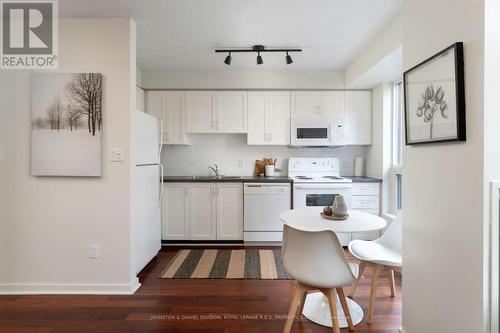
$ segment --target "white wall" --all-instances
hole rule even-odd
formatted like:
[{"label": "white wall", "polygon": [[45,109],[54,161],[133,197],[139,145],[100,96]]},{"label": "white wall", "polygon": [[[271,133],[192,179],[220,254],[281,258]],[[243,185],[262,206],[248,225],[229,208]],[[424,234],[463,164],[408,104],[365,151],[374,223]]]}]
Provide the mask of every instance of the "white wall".
[{"label": "white wall", "polygon": [[147,89],[344,89],[344,72],[333,70],[265,70],[258,69],[244,70],[233,69],[229,67],[223,70],[206,70],[198,69],[194,70],[184,69],[164,71],[143,71],[142,76],[143,87]]},{"label": "white wall", "polygon": [[[165,175],[177,176],[182,175],[207,175],[209,164],[217,163],[222,174],[229,175],[249,176],[253,175],[255,160],[267,157],[278,158],[277,166],[283,169],[283,174],[287,176],[287,165],[289,157],[337,157],[342,161],[347,161],[348,165],[341,164],[341,175],[354,175],[354,158],[359,156],[363,157],[366,148],[359,146],[348,146],[336,149],[330,148],[290,148],[286,146],[250,146],[246,144],[247,136],[242,134],[190,134],[189,139],[190,146],[178,146],[164,145],[162,159]],[[238,167],[238,160],[243,161],[243,168]]]},{"label": "white wall", "polygon": [[392,162],[392,98],[392,84],[381,84],[372,90],[372,145],[366,148],[366,176],[383,179],[382,188],[382,213],[392,212],[389,204],[390,196],[390,189],[391,183],[390,170]]},{"label": "white wall", "polygon": [[[500,113],[498,107],[500,104],[500,38],[500,22],[498,15],[500,12],[500,1],[496,0],[485,0],[485,7],[484,66],[484,108],[485,112],[484,117],[484,179],[485,183],[484,192],[484,197],[489,198],[490,193],[488,183],[492,180],[500,180],[500,157],[498,144],[500,141],[500,132],[498,129],[500,122]],[[488,217],[490,208],[486,200],[484,212],[484,216]],[[489,290],[485,289],[485,293],[484,302],[488,305]],[[498,294],[493,295],[493,302],[498,305],[500,300]],[[500,254],[495,253],[491,260],[498,263]],[[489,245],[488,241],[490,236],[485,228],[485,244]],[[500,313],[491,313],[496,319],[498,328],[498,320],[500,320]],[[486,255],[484,262],[485,267],[489,265],[488,257]],[[497,240],[499,235],[493,235]]]},{"label": "white wall", "polygon": [[365,49],[346,66],[345,71],[345,85],[349,88],[370,88],[379,83],[395,81],[399,79],[402,72],[402,59],[401,52],[403,23],[401,17],[399,16],[390,24],[371,42],[369,46]]},{"label": "white wall", "polygon": [[[0,147],[4,148],[4,161],[0,163],[0,232],[3,237],[0,254],[0,293],[11,292],[129,292],[137,288],[137,281],[130,273],[130,210],[130,167],[129,163],[130,133],[131,88],[135,83],[135,75],[130,70],[136,66],[132,56],[130,34],[131,20],[123,18],[107,18],[103,19],[61,19],[59,23],[59,72],[99,72],[103,74],[103,127],[103,142],[104,161],[102,178],[30,177],[30,71],[2,71],[0,79]],[[109,163],[110,147],[123,147],[125,154],[125,163]],[[100,259],[89,259],[89,244],[98,244],[100,248]]]},{"label": "white wall", "polygon": [[406,333],[437,332],[443,333],[472,332],[484,332],[483,284],[484,226],[487,219],[483,210],[488,201],[483,194],[485,184],[483,183],[484,119],[483,114],[484,0],[405,0],[403,7],[403,63],[406,70],[453,43],[462,40],[465,46],[465,66],[467,121],[467,142],[434,145],[406,146],[403,153],[403,239],[404,248],[403,285],[403,328]]}]

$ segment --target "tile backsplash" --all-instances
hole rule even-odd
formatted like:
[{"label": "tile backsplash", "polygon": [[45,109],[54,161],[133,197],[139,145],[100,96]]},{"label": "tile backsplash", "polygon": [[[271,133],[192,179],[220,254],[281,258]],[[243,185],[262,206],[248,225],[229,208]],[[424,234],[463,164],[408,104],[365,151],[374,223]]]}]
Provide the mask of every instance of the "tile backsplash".
[{"label": "tile backsplash", "polygon": [[288,157],[338,157],[341,165],[341,175],[345,176],[354,175],[354,159],[360,156],[364,158],[366,147],[360,146],[349,146],[334,148],[292,148],[285,146],[248,146],[246,134],[188,134],[189,146],[163,145],[162,162],[164,169],[164,174],[170,176],[199,175],[208,175],[208,165],[215,163],[219,166],[220,173],[224,175],[248,176],[253,174],[255,160],[267,157],[277,158],[277,168],[282,168],[282,175],[287,175]]}]

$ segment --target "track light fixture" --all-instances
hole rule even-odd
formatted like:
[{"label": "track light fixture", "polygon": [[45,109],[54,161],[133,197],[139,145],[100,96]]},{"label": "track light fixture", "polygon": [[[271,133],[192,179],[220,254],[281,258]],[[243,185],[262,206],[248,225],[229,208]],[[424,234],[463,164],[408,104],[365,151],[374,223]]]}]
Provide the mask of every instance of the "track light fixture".
[{"label": "track light fixture", "polygon": [[263,60],[260,54],[260,52],[258,52],[257,60],[257,64],[259,65],[263,64]]},{"label": "track light fixture", "polygon": [[286,52],[286,64],[288,65],[293,63],[292,57],[289,54],[289,52],[302,52],[302,49],[291,49],[293,48],[287,49],[267,49],[262,45],[255,45],[251,48],[247,49],[218,49],[214,51],[217,53],[221,52],[224,53],[228,53],[224,61],[225,65],[230,65],[232,60],[231,53],[236,52],[234,53],[241,52],[257,52],[257,65],[263,64],[263,59],[260,53],[263,52]]},{"label": "track light fixture", "polygon": [[229,53],[226,57],[224,61],[225,64],[227,65],[231,65],[232,58],[231,56],[231,52],[229,52]]}]

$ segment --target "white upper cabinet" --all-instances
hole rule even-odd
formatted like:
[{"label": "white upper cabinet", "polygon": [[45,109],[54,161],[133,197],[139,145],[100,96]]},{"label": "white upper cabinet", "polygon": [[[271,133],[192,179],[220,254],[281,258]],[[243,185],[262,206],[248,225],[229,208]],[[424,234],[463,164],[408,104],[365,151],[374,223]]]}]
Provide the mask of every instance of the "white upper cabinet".
[{"label": "white upper cabinet", "polygon": [[161,91],[148,91],[147,94],[147,106],[146,113],[147,113],[156,117],[159,119],[163,118],[162,117],[162,112],[164,97],[163,99],[164,93]]},{"label": "white upper cabinet", "polygon": [[185,127],[185,96],[183,92],[166,92],[164,96],[165,100],[165,106],[162,111],[163,126],[163,142],[166,144],[186,144]]},{"label": "white upper cabinet", "polygon": [[217,205],[217,240],[239,240],[243,239],[243,183],[219,183],[216,185]]},{"label": "white upper cabinet", "polygon": [[163,144],[187,144],[185,133],[185,98],[183,92],[159,91],[149,91],[147,94],[147,112],[161,120],[161,127],[163,140]]},{"label": "white upper cabinet", "polygon": [[145,107],[144,103],[145,99],[145,93],[143,89],[142,88],[136,87],[136,108],[138,111],[142,111],[145,112]]},{"label": "white upper cabinet", "polygon": [[267,126],[268,122],[267,118],[269,113],[269,103],[268,92],[248,92],[248,130],[247,143],[250,145],[263,145],[267,144],[268,127]]},{"label": "white upper cabinet", "polygon": [[224,133],[247,133],[247,91],[226,91],[224,92],[217,92],[217,116],[215,120],[215,125],[217,132]]},{"label": "white upper cabinet", "polygon": [[345,112],[346,144],[351,145],[372,145],[372,98],[371,91],[345,91]]},{"label": "white upper cabinet", "polygon": [[197,91],[195,92],[186,92],[186,131],[189,133],[247,133],[247,91],[226,91],[222,92],[204,91]]},{"label": "white upper cabinet", "polygon": [[248,92],[248,132],[247,143],[250,145],[288,145],[290,142],[290,92]]},{"label": "white upper cabinet", "polygon": [[292,105],[292,118],[296,119],[317,120],[322,120],[324,119],[338,121],[343,121],[344,115],[344,91],[297,91],[291,93]]},{"label": "white upper cabinet", "polygon": [[211,91],[194,91],[190,92],[186,92],[186,132],[191,133],[211,133],[216,132],[216,93]]}]

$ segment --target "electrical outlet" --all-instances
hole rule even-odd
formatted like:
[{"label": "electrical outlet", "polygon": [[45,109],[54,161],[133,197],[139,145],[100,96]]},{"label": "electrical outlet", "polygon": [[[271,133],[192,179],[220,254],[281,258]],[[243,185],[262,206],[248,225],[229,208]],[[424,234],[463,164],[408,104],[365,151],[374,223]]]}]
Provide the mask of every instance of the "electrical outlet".
[{"label": "electrical outlet", "polygon": [[124,160],[124,154],[123,149],[119,148],[113,148],[111,151],[111,162],[123,162]]},{"label": "electrical outlet", "polygon": [[94,259],[98,259],[99,257],[99,245],[94,244],[90,244],[89,247],[89,258]]},{"label": "electrical outlet", "polygon": [[240,169],[244,167],[244,165],[243,160],[238,160],[238,168],[240,168]]}]

